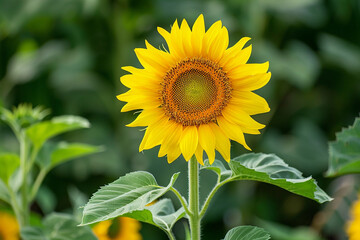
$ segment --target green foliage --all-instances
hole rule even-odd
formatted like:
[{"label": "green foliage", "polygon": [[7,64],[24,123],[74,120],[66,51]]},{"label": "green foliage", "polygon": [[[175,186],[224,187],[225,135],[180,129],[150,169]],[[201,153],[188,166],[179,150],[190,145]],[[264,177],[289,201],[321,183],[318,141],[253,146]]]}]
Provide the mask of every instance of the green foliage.
[{"label": "green foliage", "polygon": [[259,225],[267,230],[274,239],[279,240],[288,240],[290,235],[291,236],[291,240],[322,240],[322,239],[319,235],[313,228],[304,226],[300,226],[295,228],[288,227],[288,226],[266,221],[261,220],[259,224]]},{"label": "green foliage", "polygon": [[26,133],[30,140],[31,140],[35,147],[39,149],[44,143],[44,142],[53,137],[62,133],[82,128],[88,128],[90,124],[86,119],[76,116],[62,116],[58,117],[55,117],[51,120],[38,123],[31,126],[26,129]]},{"label": "green foliage", "polygon": [[164,231],[170,233],[173,226],[178,220],[185,216],[185,212],[183,208],[179,208],[176,212],[172,202],[170,199],[162,199],[150,206],[146,206],[143,210],[134,211],[130,213],[123,215],[124,216],[133,218],[139,221],[151,224],[158,227]]},{"label": "green foliage", "polygon": [[21,232],[21,236],[23,240],[61,240],[59,239],[68,240],[97,240],[90,227],[78,227],[78,222],[75,221],[71,215],[61,214],[57,213],[53,213],[45,218],[42,222],[42,227],[25,227]]},{"label": "green foliage", "polygon": [[[179,173],[173,175],[168,186],[164,187],[158,185],[153,175],[147,172],[138,171],[130,173],[103,187],[94,194],[84,208],[83,214],[82,225],[85,225],[101,221],[131,213],[135,211],[142,211],[144,212],[138,212],[137,218],[142,218],[148,220],[149,216],[144,216],[150,213],[153,214],[159,213],[159,209],[146,208],[148,211],[143,211],[150,202],[151,203],[167,192],[173,185],[178,177]],[[173,216],[169,216],[171,217],[163,227],[166,228],[170,227]],[[176,213],[174,216],[178,215],[180,213]],[[170,213],[169,209],[166,213]],[[156,220],[152,222],[156,224]]]},{"label": "green foliage", "polygon": [[0,172],[0,180],[1,180],[6,184],[8,184],[10,178],[15,171],[19,166],[20,164],[20,160],[18,155],[14,154],[7,154],[3,153],[1,154],[0,155],[0,167],[1,165]]},{"label": "green foliage", "polygon": [[204,168],[208,168],[214,171],[218,174],[220,180],[217,185],[219,187],[228,182],[238,180],[253,180],[268,183],[282,188],[291,192],[311,199],[321,203],[332,200],[317,184],[315,180],[310,177],[306,178],[303,177],[301,172],[294,168],[290,167],[280,158],[273,154],[250,153],[242,155],[231,160],[229,164],[231,171],[231,175],[220,162],[213,166],[209,165],[209,161],[205,161],[205,165]]},{"label": "green foliage", "polygon": [[227,233],[224,239],[225,240],[266,240],[270,239],[270,235],[263,229],[258,227],[250,226],[240,226],[232,229]]},{"label": "green foliage", "polygon": [[354,173],[360,173],[360,118],[356,118],[354,124],[348,128],[344,129],[340,132],[336,134],[336,141],[329,144],[329,168],[327,172],[327,176],[335,176]]},{"label": "green foliage", "polygon": [[49,143],[44,145],[41,152],[40,152],[36,162],[40,167],[49,170],[55,167],[60,164],[75,158],[98,152],[103,148],[95,146],[86,144],[78,143],[73,143],[61,142],[56,144]]},{"label": "green foliage", "polygon": [[[0,153],[0,198],[10,204],[16,216],[21,228],[30,224],[29,220],[30,214],[30,205],[35,198],[42,183],[47,173],[56,166],[68,160],[100,151],[101,148],[89,145],[77,143],[69,143],[63,142],[56,144],[48,143],[47,140],[59,134],[81,128],[89,127],[89,123],[86,119],[75,116],[65,116],[55,117],[50,120],[43,121],[50,111],[39,107],[32,108],[32,106],[27,104],[23,104],[15,108],[12,112],[3,108],[0,109],[0,119],[7,123],[13,131],[19,143],[19,155],[14,153]],[[36,232],[40,234],[40,230],[32,229]],[[40,202],[39,205],[50,206]],[[34,163],[37,163],[37,169]]]}]

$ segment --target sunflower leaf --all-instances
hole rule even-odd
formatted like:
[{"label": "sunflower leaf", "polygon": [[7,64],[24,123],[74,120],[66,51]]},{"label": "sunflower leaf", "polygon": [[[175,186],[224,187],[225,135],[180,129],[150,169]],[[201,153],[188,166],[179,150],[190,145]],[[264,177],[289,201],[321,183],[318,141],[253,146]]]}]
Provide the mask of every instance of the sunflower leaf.
[{"label": "sunflower leaf", "polygon": [[2,200],[8,203],[10,203],[10,196],[9,191],[5,183],[0,179],[0,200]]},{"label": "sunflower leaf", "polygon": [[53,213],[45,218],[42,223],[43,226],[39,227],[25,227],[21,231],[21,238],[24,240],[58,240],[62,239],[73,240],[97,240],[90,227],[86,226],[82,227],[77,226],[78,222],[70,215],[65,214]]},{"label": "sunflower leaf", "polygon": [[199,168],[202,169],[207,169],[212,171],[216,173],[220,179],[221,180],[223,180],[229,177],[231,174],[232,173],[231,170],[226,169],[222,162],[219,160],[215,159],[215,161],[211,164],[210,164],[208,159],[207,158],[204,162],[204,165]]},{"label": "sunflower leaf", "polygon": [[234,228],[229,231],[228,232],[225,237],[224,240],[266,240],[270,239],[270,235],[263,229],[258,227],[252,226],[240,226]]},{"label": "sunflower leaf", "polygon": [[29,138],[37,149],[41,148],[45,141],[59,134],[77,129],[84,128],[88,128],[90,124],[86,119],[76,116],[58,116],[60,117],[55,117],[48,121],[45,121],[38,123],[32,125],[26,129],[26,133]]},{"label": "sunflower leaf", "polygon": [[84,208],[82,221],[81,225],[85,225],[101,221],[131,213],[135,211],[141,211],[145,209],[147,205],[157,199],[168,191],[173,185],[178,177],[179,173],[175,173],[172,177],[170,183],[165,187],[158,185],[153,175],[147,172],[141,171],[133,172],[121,177],[117,180],[99,189],[91,198]]},{"label": "sunflower leaf", "polygon": [[357,117],[353,125],[346,129],[344,129],[340,132],[336,134],[337,140],[329,144],[329,168],[326,175],[331,177],[336,176],[347,174],[356,173],[360,173],[360,117]]},{"label": "sunflower leaf", "polygon": [[154,225],[167,232],[170,232],[174,224],[180,219],[185,216],[185,212],[183,208],[179,208],[176,212],[170,199],[162,199],[152,205],[146,207],[142,210],[134,211],[129,213],[122,216],[130,217],[142,222],[148,223]]},{"label": "sunflower leaf", "polygon": [[294,168],[288,166],[284,161],[274,154],[250,153],[235,158],[230,161],[229,165],[232,171],[231,177],[224,181],[243,180],[253,180],[268,183],[282,188],[296,194],[303,196],[321,203],[333,200],[317,185],[316,180],[310,177],[304,178],[301,172]]}]

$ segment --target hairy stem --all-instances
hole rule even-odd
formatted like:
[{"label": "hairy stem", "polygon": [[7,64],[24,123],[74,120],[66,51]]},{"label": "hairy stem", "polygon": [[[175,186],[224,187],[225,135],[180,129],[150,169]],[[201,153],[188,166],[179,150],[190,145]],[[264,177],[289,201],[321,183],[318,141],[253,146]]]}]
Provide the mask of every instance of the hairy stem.
[{"label": "hairy stem", "polygon": [[201,218],[199,214],[199,168],[198,163],[196,159],[197,158],[193,156],[189,162],[188,169],[189,167],[189,207],[190,213],[189,218],[191,235],[191,239],[194,240],[200,240],[200,233],[201,235],[200,228]]}]

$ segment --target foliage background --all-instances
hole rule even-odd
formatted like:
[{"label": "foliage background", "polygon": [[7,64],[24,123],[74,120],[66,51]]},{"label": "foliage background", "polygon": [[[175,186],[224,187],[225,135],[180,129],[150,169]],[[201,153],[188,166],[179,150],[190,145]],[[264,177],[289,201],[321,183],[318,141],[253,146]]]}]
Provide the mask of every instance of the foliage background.
[{"label": "foliage background", "polygon": [[[230,32],[230,46],[244,36],[252,37],[253,53],[250,62],[270,61],[271,82],[258,92],[268,100],[272,112],[255,117],[267,126],[260,136],[247,136],[249,144],[255,152],[276,153],[290,165],[299,169],[307,176],[312,175],[327,192],[336,197],[336,204],[324,206],[269,185],[250,182],[235,183],[225,187],[215,198],[204,220],[203,239],[221,239],[229,228],[242,224],[255,224],[279,233],[273,239],[282,239],[281,234],[297,234],[304,239],[321,239],[316,232],[320,232],[323,239],[345,239],[343,229],[348,217],[348,207],[355,196],[355,191],[358,187],[354,175],[331,180],[324,177],[328,162],[328,140],[335,140],[335,133],[343,127],[352,124],[360,109],[360,2],[356,0],[224,0],[196,1],[152,0],[102,0],[0,0],[0,105],[9,108],[24,102],[51,108],[53,116],[67,114],[78,115],[88,118],[92,128],[61,136],[70,141],[78,141],[105,146],[104,152],[59,166],[46,179],[33,210],[41,214],[57,211],[71,211],[69,192],[77,188],[88,197],[101,186],[130,171],[145,170],[153,173],[161,184],[166,184],[172,173],[182,171],[176,186],[186,195],[186,163],[182,158],[169,165],[164,158],[157,158],[157,148],[139,154],[138,147],[144,132],[124,126],[134,119],[133,113],[119,113],[123,104],[116,99],[116,95],[127,90],[119,83],[119,77],[126,73],[120,67],[128,65],[140,66],[132,49],[145,46],[144,38],[157,47],[165,43],[156,30],[157,25],[169,30],[175,19],[181,20],[185,17],[191,26],[200,13],[204,14],[207,27],[220,19]],[[5,125],[0,125],[0,151],[18,151],[15,138]],[[144,239],[166,239],[163,233],[151,226],[143,225],[142,232]],[[201,174],[202,187],[201,192],[207,192],[216,178],[211,173]],[[240,145],[232,143],[232,157],[245,152]],[[183,233],[181,221],[175,227],[175,231],[180,237]]]}]

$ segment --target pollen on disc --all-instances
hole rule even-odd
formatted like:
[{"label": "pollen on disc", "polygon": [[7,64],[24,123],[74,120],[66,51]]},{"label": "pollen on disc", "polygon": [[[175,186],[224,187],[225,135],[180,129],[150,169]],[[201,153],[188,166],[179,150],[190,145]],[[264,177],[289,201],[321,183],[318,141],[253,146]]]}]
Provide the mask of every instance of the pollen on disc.
[{"label": "pollen on disc", "polygon": [[198,58],[193,58],[182,61],[172,68],[166,75],[163,82],[162,98],[164,110],[168,116],[175,121],[185,126],[192,125],[198,125],[207,123],[215,120],[216,116],[220,115],[222,110],[226,105],[230,97],[231,88],[227,76],[218,65],[206,59]]}]

